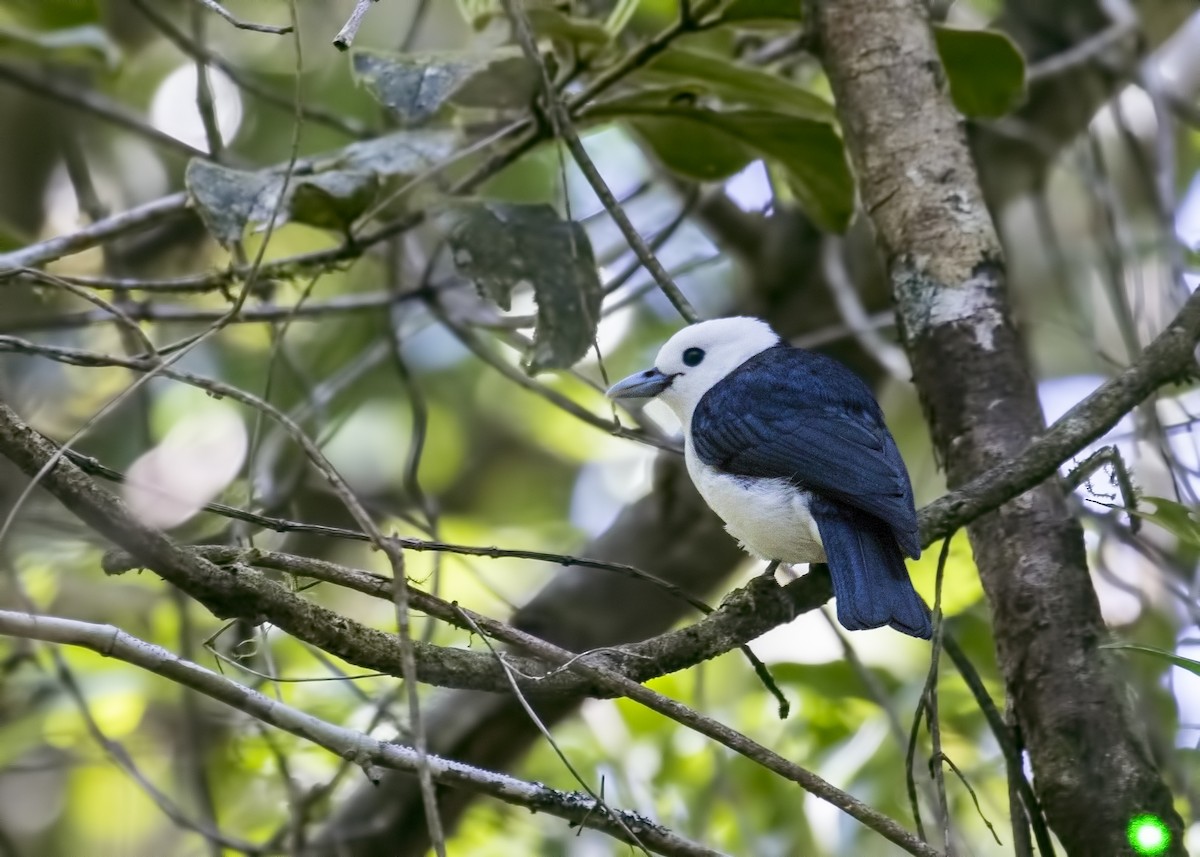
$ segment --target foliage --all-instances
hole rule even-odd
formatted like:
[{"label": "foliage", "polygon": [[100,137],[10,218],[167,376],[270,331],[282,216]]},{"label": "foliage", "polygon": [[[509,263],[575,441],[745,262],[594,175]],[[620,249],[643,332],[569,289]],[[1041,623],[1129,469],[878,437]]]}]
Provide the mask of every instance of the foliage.
[{"label": "foliage", "polygon": [[[340,498],[276,418],[225,395],[123,367],[134,360],[215,380],[269,402],[309,436],[385,533],[481,551],[405,550],[409,584],[489,617],[508,617],[571,563],[592,550],[642,560],[648,550],[610,535],[650,487],[655,451],[673,442],[655,410],[617,415],[600,393],[611,379],[645,366],[679,320],[553,133],[540,74],[516,43],[499,0],[430,4],[410,40],[407,4],[371,4],[348,55],[327,45],[353,5],[297,0],[298,36],[237,30],[202,4],[151,4],[178,32],[137,11],[78,0],[21,1],[0,9],[0,146],[0,403],[95,466],[126,475],[155,451],[170,451],[170,472],[152,475],[151,493],[197,491],[177,540],[276,550],[390,575],[386,558],[359,539],[329,537],[354,526]],[[848,292],[870,296],[861,319],[829,309],[840,270],[810,239],[851,229],[858,194],[827,84],[804,44],[761,61],[805,24],[799,0],[692,1],[689,25],[666,0],[589,4],[525,0],[539,55],[599,171],[682,291],[706,315],[769,312],[837,353],[860,352],[864,329],[895,339],[865,260],[847,257]],[[234,839],[288,849],[296,829],[311,837],[354,800],[367,770],[122,661],[12,637],[0,641],[0,841],[18,853],[199,854],[206,837],[163,811]],[[110,537],[85,525],[0,462],[2,607],[113,626],[331,723],[387,738],[411,735],[397,677],[371,674],[267,623],[218,616],[149,573],[101,574]],[[680,834],[731,854],[893,855],[895,847],[762,767],[629,700],[593,700],[552,728],[556,749],[520,723],[475,744],[491,760],[533,739],[514,775],[562,790],[580,790],[556,751],[611,805],[642,811]],[[929,666],[929,647],[885,630],[838,636],[818,609],[752,643],[793,706],[787,722],[739,651],[650,682],[654,689],[737,729],[912,829],[905,777],[908,734]],[[1101,594],[1125,648],[1195,670],[1195,663],[1174,651],[1178,619],[1162,606],[1200,547],[1194,504],[1149,495],[1132,513],[1157,524],[1139,543],[1113,518],[1086,514]],[[951,826],[974,855],[1011,854],[1005,761],[971,686],[943,657],[938,688],[943,750],[962,772],[1006,845],[996,846],[968,791],[952,776],[947,787]],[[1061,280],[1050,255],[1030,253],[1014,265],[1030,320],[1030,338],[1045,378],[1113,370],[1088,337],[1062,332],[1091,324],[1092,282]],[[946,26],[935,31],[954,104],[971,119],[1001,118],[1026,106],[1025,61],[1008,34]],[[448,843],[456,855],[609,853],[613,839],[497,800],[474,804]],[[1006,690],[995,663],[988,609],[965,537],[958,536],[943,570],[946,626],[1001,708]],[[916,397],[866,358],[923,502],[942,494]],[[394,603],[273,569],[262,573],[272,584],[371,628],[395,631]],[[1184,700],[1134,668],[1128,678],[1165,753],[1172,747]],[[568,603],[555,618],[565,639],[607,615],[614,626],[647,608],[647,603]],[[79,234],[116,216],[117,228],[13,274],[3,260],[56,235]],[[477,634],[417,615],[415,639],[486,654]],[[446,733],[483,702],[439,708],[442,692],[421,688],[426,729]],[[246,452],[234,461],[212,441],[215,408],[244,427]],[[243,117],[218,156],[205,156],[218,113],[236,101]],[[1076,228],[1093,201],[1072,188],[1053,200],[1060,219]],[[914,769],[929,823],[929,732],[921,730]],[[911,565],[918,590],[933,603],[937,546]],[[284,5],[228,3],[244,20],[285,22]],[[680,521],[668,492],[664,519],[682,541],[709,525],[697,515]],[[1122,186],[1146,235],[1162,225],[1143,194]],[[1139,559],[1127,575],[1109,553],[1150,543],[1158,565]],[[1080,270],[1103,255],[1104,235],[1083,233]],[[1196,135],[1179,138],[1179,163],[1200,163]],[[205,57],[215,105],[195,83],[196,56]],[[1019,222],[1008,244],[1024,249],[1040,237]],[[1106,575],[1147,597],[1130,609]],[[683,553],[665,542],[645,560],[668,564]],[[55,348],[111,360],[51,361]],[[313,526],[281,533],[256,516]],[[494,545],[542,557],[489,556]],[[145,203],[179,200],[138,220]],[[745,581],[726,577],[710,601]],[[29,78],[46,85],[13,98]]]}]

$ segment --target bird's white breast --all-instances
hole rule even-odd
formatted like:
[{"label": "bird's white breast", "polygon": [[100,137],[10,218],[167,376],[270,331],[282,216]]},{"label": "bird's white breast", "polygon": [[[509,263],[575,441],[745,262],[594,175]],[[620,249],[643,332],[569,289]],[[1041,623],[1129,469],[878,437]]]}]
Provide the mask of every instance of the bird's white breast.
[{"label": "bird's white breast", "polygon": [[685,459],[690,476],[703,498],[725,523],[727,531],[737,539],[745,549],[763,559],[795,563],[824,562],[825,556],[816,524],[808,510],[808,494],[797,489],[786,480],[735,476],[723,473],[698,460],[689,441],[685,446]]}]

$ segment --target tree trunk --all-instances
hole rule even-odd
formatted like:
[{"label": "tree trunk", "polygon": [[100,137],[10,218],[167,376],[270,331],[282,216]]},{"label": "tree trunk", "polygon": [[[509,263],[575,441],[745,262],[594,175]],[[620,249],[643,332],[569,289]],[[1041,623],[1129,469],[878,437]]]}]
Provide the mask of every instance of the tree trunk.
[{"label": "tree trunk", "polygon": [[[849,151],[859,179],[861,198],[877,229],[923,406],[952,487],[1021,451],[1045,426],[1034,382],[1008,305],[1004,259],[970,158],[963,121],[952,106],[924,6],[919,0],[816,0],[812,18]],[[1088,571],[1080,526],[1070,513],[1061,487],[1051,480],[972,524],[968,531],[984,587],[992,608],[998,658],[1035,774],[1035,788],[1050,824],[1070,854],[1088,857],[1134,853],[1126,836],[1130,819],[1149,811],[1165,821],[1173,834],[1172,854],[1183,855],[1183,825],[1124,699],[1123,690],[1098,646],[1107,636]]]}]

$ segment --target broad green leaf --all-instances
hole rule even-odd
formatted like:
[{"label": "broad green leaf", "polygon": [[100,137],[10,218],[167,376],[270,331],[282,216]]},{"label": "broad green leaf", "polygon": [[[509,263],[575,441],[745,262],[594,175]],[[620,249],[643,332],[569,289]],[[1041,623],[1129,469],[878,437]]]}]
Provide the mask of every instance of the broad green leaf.
[{"label": "broad green leaf", "polygon": [[833,122],[835,115],[832,105],[820,97],[777,75],[734,62],[722,56],[699,50],[680,48],[668,48],[651,61],[638,76],[669,84],[678,83],[689,86],[699,83],[701,88],[729,103],[784,113],[815,120]]},{"label": "broad green leaf", "polygon": [[724,22],[739,22],[763,19],[768,20],[798,20],[802,18],[802,0],[734,0],[723,11],[721,17]]},{"label": "broad green leaf", "polygon": [[[450,101],[458,106],[500,109],[528,107],[541,84],[539,69],[530,62],[519,49],[513,48],[497,49],[477,72],[467,77],[451,94]],[[550,63],[552,74],[554,59],[548,55],[545,60]]]},{"label": "broad green leaf", "polygon": [[359,217],[375,199],[379,191],[380,181],[378,174],[366,171],[335,170],[315,175],[297,178],[290,192],[289,207],[290,219],[317,227],[343,231],[347,231],[355,219]]},{"label": "broad green leaf", "polygon": [[524,106],[529,103],[538,84],[537,71],[516,47],[508,47],[485,53],[394,54],[360,49],[351,54],[352,67],[355,75],[374,97],[395,113],[404,125],[417,125],[432,118],[448,100],[461,105],[499,108]]},{"label": "broad green leaf", "polygon": [[414,177],[424,172],[453,153],[459,143],[459,136],[454,130],[433,128],[402,131],[381,137],[354,143],[342,149],[333,165],[353,170],[368,170],[386,178],[405,176]]},{"label": "broad green leaf", "polygon": [[205,160],[193,159],[186,168],[185,183],[193,204],[209,231],[218,242],[226,246],[240,239],[247,226],[252,222],[263,223],[269,219],[281,189],[282,177],[278,174],[242,171],[225,167]]},{"label": "broad green leaf", "polygon": [[1103,644],[1099,648],[1118,650],[1137,651],[1168,662],[1183,669],[1200,676],[1200,661],[1195,660],[1181,656],[1170,651],[1148,646],[1122,642]]},{"label": "broad green leaf", "polygon": [[960,29],[941,26],[935,28],[937,47],[948,78],[951,96],[959,111],[969,117],[997,117],[1005,115],[1019,104],[1025,93],[1025,63],[1017,46],[1005,35],[997,31]]},{"label": "broad green leaf", "polygon": [[527,372],[567,368],[583,357],[594,340],[600,312],[602,287],[589,238],[580,223],[561,219],[551,206],[481,203],[456,207],[456,218],[448,237],[458,272],[473,280],[482,293],[508,311],[513,291],[522,286],[531,286],[538,306],[532,352],[527,357]]},{"label": "broad green leaf", "polygon": [[[455,132],[445,129],[416,129],[352,144],[321,163],[314,172],[291,176],[278,212],[277,224],[293,221],[343,232],[374,201],[384,180],[417,177],[454,152],[458,138]],[[248,226],[268,223],[283,186],[283,174],[276,170],[252,172],[233,169],[198,159],[189,163],[184,180],[192,201],[212,235],[224,246],[239,239]]]},{"label": "broad green leaf", "polygon": [[645,116],[630,121],[631,125],[663,163],[676,173],[687,178],[702,181],[718,181],[736,174],[756,158],[755,152],[743,141],[734,136],[722,133],[698,132],[692,123],[672,117]]},{"label": "broad green leaf", "polygon": [[1200,520],[1197,516],[1197,510],[1173,500],[1154,496],[1141,497],[1142,503],[1148,503],[1154,506],[1155,512],[1147,512],[1140,509],[1122,508],[1127,513],[1148,520],[1172,534],[1182,542],[1194,548],[1200,548]]},{"label": "broad green leaf", "polygon": [[110,70],[115,69],[121,59],[121,52],[102,27],[87,24],[59,29],[39,30],[0,23],[0,52],[25,56],[56,63],[100,67]]},{"label": "broad green leaf", "polygon": [[[840,231],[848,225],[854,206],[854,185],[840,138],[831,123],[761,110],[716,111],[708,108],[677,104],[650,106],[641,101],[614,101],[592,114],[624,117],[649,130],[646,142],[667,167],[689,177],[713,180],[728,177],[755,158],[766,158],[785,168],[790,188],[811,218],[825,229]],[[738,157],[739,148],[745,156]]]}]

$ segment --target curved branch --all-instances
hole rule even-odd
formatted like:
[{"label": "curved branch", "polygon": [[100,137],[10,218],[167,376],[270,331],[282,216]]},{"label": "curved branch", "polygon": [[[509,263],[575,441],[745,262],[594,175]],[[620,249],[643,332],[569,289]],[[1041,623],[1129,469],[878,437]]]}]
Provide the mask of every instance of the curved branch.
[{"label": "curved branch", "polygon": [[[113,657],[159,675],[211,697],[253,717],[355,762],[373,779],[379,778],[375,766],[416,773],[422,763],[413,749],[329,723],[255,691],[112,626],[9,611],[0,611],[0,634],[87,648],[106,657]],[[564,791],[430,755],[424,761],[437,783],[477,791],[513,805],[554,815],[570,822],[604,832],[622,841],[631,842],[627,830],[635,830],[638,840],[661,854],[688,857],[720,857],[722,853],[688,840],[635,811],[609,809],[585,794]]]}]

